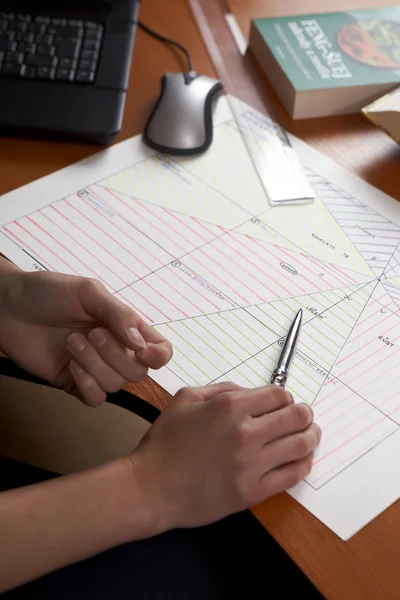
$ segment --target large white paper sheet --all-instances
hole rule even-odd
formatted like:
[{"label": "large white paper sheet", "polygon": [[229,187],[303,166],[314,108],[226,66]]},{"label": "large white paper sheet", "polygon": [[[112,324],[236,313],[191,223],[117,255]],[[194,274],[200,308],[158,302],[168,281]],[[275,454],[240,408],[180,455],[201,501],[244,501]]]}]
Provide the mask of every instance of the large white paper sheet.
[{"label": "large white paper sheet", "polygon": [[303,307],[303,326],[288,385],[297,401],[309,402],[324,433],[308,479],[291,491],[294,497],[345,540],[400,497],[400,352],[400,209],[396,202],[293,137],[292,142],[317,196],[312,203],[271,205],[259,176],[260,164],[267,172],[269,151],[255,159],[254,148],[262,154],[266,139],[255,125],[266,118],[253,113],[251,137],[253,153],[245,142],[245,123],[237,123],[225,98],[218,104],[213,145],[202,157],[178,159],[159,155],[145,147],[138,136],[2,197],[0,204],[0,250],[25,270],[44,269],[99,278],[115,296],[127,303],[172,341],[176,353],[167,367],[150,375],[172,394],[185,385],[205,385],[226,379],[250,387],[268,382],[280,352],[280,344],[297,310]]}]

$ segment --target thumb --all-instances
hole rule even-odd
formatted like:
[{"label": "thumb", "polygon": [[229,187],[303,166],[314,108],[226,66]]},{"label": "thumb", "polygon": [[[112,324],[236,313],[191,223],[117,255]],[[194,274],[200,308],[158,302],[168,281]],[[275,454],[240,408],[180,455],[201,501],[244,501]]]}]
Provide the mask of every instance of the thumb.
[{"label": "thumb", "polygon": [[172,347],[168,340],[141,318],[135,311],[108,292],[101,282],[93,280],[84,280],[85,284],[81,296],[81,300],[84,308],[87,313],[104,324],[119,340],[126,347],[136,352],[136,359],[147,368],[158,369],[167,364],[173,353]]},{"label": "thumb", "polygon": [[243,388],[231,382],[221,382],[221,383],[195,388],[183,388],[178,391],[173,398],[172,403],[180,405],[201,402],[205,402],[220,394],[239,390]]},{"label": "thumb", "polygon": [[100,282],[89,280],[90,284],[86,281],[81,298],[85,311],[92,317],[101,321],[108,329],[112,331],[123,345],[135,351],[144,350],[147,345],[145,340],[139,329],[144,323],[140,316],[127,305],[115,298]]}]

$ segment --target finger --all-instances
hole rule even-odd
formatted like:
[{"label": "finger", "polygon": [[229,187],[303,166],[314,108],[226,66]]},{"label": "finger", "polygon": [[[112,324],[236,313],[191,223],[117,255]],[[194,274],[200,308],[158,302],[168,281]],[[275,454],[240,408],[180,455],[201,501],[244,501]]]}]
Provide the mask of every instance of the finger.
[{"label": "finger", "polygon": [[305,431],[282,438],[265,445],[262,449],[260,455],[260,462],[266,472],[277,467],[302,459],[309,455],[319,444],[321,437],[321,429],[313,422]]},{"label": "finger", "polygon": [[114,338],[110,332],[103,328],[96,328],[89,333],[88,338],[89,340],[105,363],[111,367],[116,372],[125,380],[132,382],[138,382],[143,380],[147,375],[147,368],[138,362],[135,355],[135,352],[124,347]]},{"label": "finger", "polygon": [[250,415],[254,417],[259,417],[264,414],[269,413],[287,406],[293,402],[293,398],[291,394],[279,386],[275,385],[268,385],[257,388],[249,389],[242,389],[232,393],[234,397],[233,399],[242,410],[242,412]]},{"label": "finger", "polygon": [[313,454],[312,451],[309,455],[297,461],[270,471],[262,476],[260,483],[260,500],[267,498],[292,488],[307,476],[311,471],[313,459]]},{"label": "finger", "polygon": [[68,337],[67,342],[69,351],[83,370],[94,378],[102,390],[109,393],[118,391],[123,385],[124,381],[123,377],[107,364],[104,361],[88,340],[81,333],[73,333]]},{"label": "finger", "polygon": [[174,396],[174,403],[204,402],[212,399],[220,394],[227,392],[235,391],[243,388],[231,382],[222,382],[220,383],[201,387],[193,388],[185,387],[180,389]]},{"label": "finger", "polygon": [[86,404],[90,406],[96,407],[102,404],[106,399],[106,393],[100,387],[94,378],[82,369],[82,368],[73,358],[69,364],[69,369],[76,386],[78,393],[72,393]]},{"label": "finger", "polygon": [[253,420],[253,424],[256,431],[261,442],[265,444],[270,442],[304,430],[313,422],[313,412],[307,403],[301,403],[299,404],[292,404],[270,413],[261,416]]},{"label": "finger", "polygon": [[109,293],[103,285],[95,280],[83,279],[81,285],[81,300],[86,313],[98,319],[115,334],[122,344],[134,351],[138,351],[138,359],[144,366],[155,369],[164,366],[172,356],[172,345],[158,331],[149,325],[134,311],[128,306]]}]

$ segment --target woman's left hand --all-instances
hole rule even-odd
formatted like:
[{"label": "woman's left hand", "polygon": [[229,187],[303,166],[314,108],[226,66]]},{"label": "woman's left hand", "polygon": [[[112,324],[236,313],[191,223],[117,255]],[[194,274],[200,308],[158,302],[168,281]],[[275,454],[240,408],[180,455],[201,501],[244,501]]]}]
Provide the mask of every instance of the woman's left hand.
[{"label": "woman's left hand", "polygon": [[172,346],[164,337],[146,323],[129,307],[111,295],[102,284],[94,280],[49,272],[30,273],[14,270],[6,273],[1,285],[5,291],[0,308],[0,349],[26,370],[79,397],[87,404],[97,406],[105,400],[107,392],[115,392],[123,386],[124,380],[138,382],[146,377],[148,368],[158,369],[168,363],[172,355]]}]

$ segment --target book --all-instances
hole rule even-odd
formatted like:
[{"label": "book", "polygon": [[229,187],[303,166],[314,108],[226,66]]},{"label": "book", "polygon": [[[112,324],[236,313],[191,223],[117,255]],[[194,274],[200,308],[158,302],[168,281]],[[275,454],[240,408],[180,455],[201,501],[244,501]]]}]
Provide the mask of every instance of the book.
[{"label": "book", "polygon": [[277,92],[283,104],[293,119],[300,119],[358,112],[366,105],[400,85],[400,6],[334,13],[299,15],[288,17],[253,19],[251,26],[249,46],[258,61]]},{"label": "book", "polygon": [[400,86],[362,109],[363,114],[374,124],[379,127],[389,135],[392,139],[398,143],[400,143]]}]

